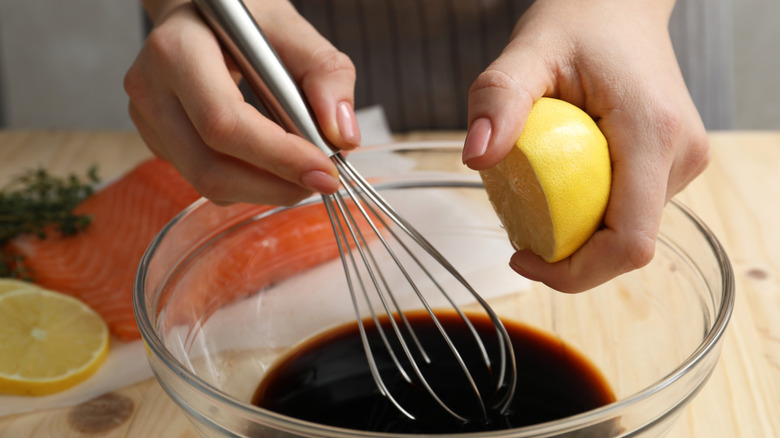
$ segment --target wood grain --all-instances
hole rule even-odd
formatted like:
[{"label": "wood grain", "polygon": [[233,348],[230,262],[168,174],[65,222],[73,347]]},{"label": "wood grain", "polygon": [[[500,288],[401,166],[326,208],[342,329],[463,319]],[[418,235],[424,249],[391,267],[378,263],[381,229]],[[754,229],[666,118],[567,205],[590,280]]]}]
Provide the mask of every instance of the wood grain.
[{"label": "wood grain", "polygon": [[[723,343],[720,361],[706,386],[675,424],[667,436],[677,438],[732,437],[739,438],[780,437],[780,326],[776,322],[780,317],[780,228],[776,225],[780,212],[780,185],[777,180],[780,169],[780,132],[712,132],[710,138],[714,157],[707,171],[677,197],[705,220],[723,243],[731,259],[737,279],[737,301],[734,315]],[[42,166],[56,173],[83,172],[90,164],[99,163],[101,177],[106,179],[115,177],[151,155],[134,132],[0,131],[0,183],[26,168]],[[0,438],[51,437],[173,437],[190,438],[198,436],[188,420],[153,379],[116,391],[132,401],[133,411],[127,420],[100,434],[84,434],[74,428],[72,413],[75,408],[66,408],[0,418]],[[399,140],[450,139],[463,140],[463,132],[434,133],[412,133]]]}]

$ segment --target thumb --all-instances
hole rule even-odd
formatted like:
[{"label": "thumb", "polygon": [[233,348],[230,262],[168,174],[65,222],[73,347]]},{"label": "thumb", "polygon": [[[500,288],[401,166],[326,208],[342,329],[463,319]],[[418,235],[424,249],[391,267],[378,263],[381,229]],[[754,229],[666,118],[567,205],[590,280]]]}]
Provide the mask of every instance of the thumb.
[{"label": "thumb", "polygon": [[489,168],[501,161],[509,152],[519,137],[534,102],[553,91],[552,76],[545,67],[546,63],[530,49],[519,45],[510,45],[504,51],[473,83],[469,92],[468,123],[468,131],[464,145],[462,160],[469,167],[476,170]]}]

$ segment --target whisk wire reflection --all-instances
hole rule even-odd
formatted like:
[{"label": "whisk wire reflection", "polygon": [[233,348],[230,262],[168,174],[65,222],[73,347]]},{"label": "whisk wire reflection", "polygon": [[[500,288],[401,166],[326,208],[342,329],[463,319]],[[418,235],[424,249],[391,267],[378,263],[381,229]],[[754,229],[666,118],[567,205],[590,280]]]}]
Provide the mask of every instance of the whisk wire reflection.
[{"label": "whisk wire reflection", "polygon": [[[484,344],[472,323],[425,265],[394,230],[393,224],[442,266],[468,291],[487,312],[496,330],[500,352],[499,369],[495,394],[504,389],[504,395],[491,407],[503,413],[508,407],[514,394],[516,379],[515,357],[505,328],[493,311],[460,274],[416,229],[403,219],[338,152],[331,157],[338,168],[343,190],[332,195],[323,195],[323,200],[331,220],[360,332],[371,374],[379,390],[399,411],[412,420],[416,418],[392,396],[381,375],[361,317],[358,289],[361,294],[384,346],[397,370],[407,382],[413,383],[395,352],[373,306],[370,291],[379,299],[400,347],[421,386],[448,413],[461,421],[466,422],[475,418],[457,413],[441,399],[425,377],[397,323],[394,316],[399,317],[425,363],[430,364],[431,360],[395,297],[362,231],[369,228],[404,279],[430,317],[462,371],[479,404],[481,418],[487,419],[487,408],[482,394],[463,358],[409,271],[384,235],[388,235],[399,248],[441,293],[471,332],[487,368],[492,370],[493,366]],[[348,205],[354,205],[354,215]]]},{"label": "whisk wire reflection", "polygon": [[[359,285],[378,332],[397,369],[410,384],[412,381],[399,361],[372,306],[365,280],[362,275],[367,274],[370,279],[370,283],[380,300],[402,349],[420,382],[437,403],[454,416],[464,421],[465,419],[450,409],[435,393],[417,365],[395,319],[391,317],[393,313],[388,303],[387,296],[389,296],[395,307],[398,315],[402,317],[409,333],[417,339],[411,326],[408,322],[393,296],[363,235],[356,220],[348,208],[342,195],[338,193],[325,201],[338,242],[338,246],[357,318],[362,341],[372,375],[381,393],[391,401],[404,415],[413,420],[414,416],[400,405],[387,388],[378,369],[360,314],[355,284]],[[410,279],[406,271],[380,233],[378,228],[358,199],[354,191],[355,187],[348,180],[342,179],[350,199],[354,201],[361,214],[377,236],[406,277]],[[358,264],[350,248],[350,242],[356,248],[363,265]],[[416,342],[419,350],[425,357],[428,363],[430,360],[419,342]]]},{"label": "whisk wire reflection", "polygon": [[[364,298],[368,300],[367,290],[362,277],[357,270],[357,263],[352,252],[349,247],[349,243],[343,222],[338,217],[343,217],[345,209],[342,198],[337,195],[323,195],[323,201],[326,207],[337,243],[339,252],[352,301],[355,314],[360,315],[359,305],[355,291],[356,287],[353,283],[353,277],[349,271],[354,270],[355,278],[364,294]],[[369,353],[371,348],[362,319],[358,317],[357,321],[364,350],[372,377],[382,396],[386,397],[402,414],[414,421],[415,417],[401,406],[399,402],[394,398],[386,386],[382,378],[373,355]],[[405,371],[391,347],[384,331],[380,330],[379,333],[396,367],[407,382],[411,383],[411,379]],[[350,230],[350,238],[357,241],[357,235],[351,225],[346,227]],[[372,310],[371,314],[376,327],[380,327],[376,313]],[[360,251],[361,257],[365,257],[365,253]],[[359,244],[364,245],[365,239]]]}]

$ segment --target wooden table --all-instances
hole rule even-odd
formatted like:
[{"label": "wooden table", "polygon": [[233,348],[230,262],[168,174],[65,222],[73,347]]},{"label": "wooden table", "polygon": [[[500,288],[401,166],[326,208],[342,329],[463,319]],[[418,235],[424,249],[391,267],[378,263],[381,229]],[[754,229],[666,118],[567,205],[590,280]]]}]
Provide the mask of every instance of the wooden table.
[{"label": "wooden table", "polygon": [[[780,132],[712,132],[710,136],[714,159],[706,172],[678,197],[708,223],[725,246],[733,264],[737,281],[737,301],[734,315],[725,339],[720,361],[710,381],[676,424],[669,437],[691,438],[736,437],[753,438],[780,437],[780,228]],[[123,132],[0,131],[0,184],[23,169],[41,165],[55,173],[84,172],[90,163],[99,163],[102,178],[117,176],[150,155],[136,133]],[[124,421],[91,426],[74,423],[72,413],[79,407],[64,408],[0,418],[0,438],[101,436],[106,437],[197,437],[189,422],[153,379],[116,391],[123,400],[132,401],[130,413]],[[463,138],[463,133],[417,133],[400,138],[410,140]]]}]

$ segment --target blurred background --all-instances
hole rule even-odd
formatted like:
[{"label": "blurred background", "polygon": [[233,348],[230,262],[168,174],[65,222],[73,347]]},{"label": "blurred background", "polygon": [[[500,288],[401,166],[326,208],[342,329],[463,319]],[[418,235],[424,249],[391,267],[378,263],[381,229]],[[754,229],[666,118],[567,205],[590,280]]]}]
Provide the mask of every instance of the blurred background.
[{"label": "blurred background", "polygon": [[[122,87],[123,76],[140,48],[144,35],[144,16],[137,0],[0,0],[0,129],[134,129],[127,115],[127,98]],[[777,82],[780,61],[780,0],[678,0],[671,26],[680,63],[693,95],[709,129],[780,129],[780,87]],[[705,4],[704,9],[693,6]]]}]

